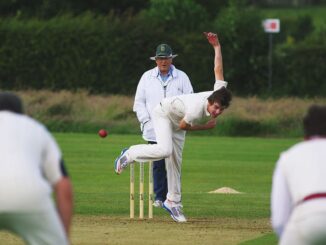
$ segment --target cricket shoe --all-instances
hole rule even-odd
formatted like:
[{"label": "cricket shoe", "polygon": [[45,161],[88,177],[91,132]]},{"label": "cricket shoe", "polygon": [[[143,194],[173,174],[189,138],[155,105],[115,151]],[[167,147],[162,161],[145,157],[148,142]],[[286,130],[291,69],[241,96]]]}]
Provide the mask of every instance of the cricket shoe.
[{"label": "cricket shoe", "polygon": [[162,208],[163,206],[163,202],[160,200],[155,200],[153,204],[154,207],[157,208]]},{"label": "cricket shoe", "polygon": [[182,209],[183,205],[182,207],[181,203],[177,203],[166,200],[165,200],[163,204],[163,208],[169,212],[174,221],[182,223],[187,221],[183,213]]},{"label": "cricket shoe", "polygon": [[126,157],[126,152],[128,149],[129,148],[124,148],[121,152],[119,156],[115,159],[114,166],[115,171],[117,174],[121,174],[121,172],[128,166],[127,155]]}]

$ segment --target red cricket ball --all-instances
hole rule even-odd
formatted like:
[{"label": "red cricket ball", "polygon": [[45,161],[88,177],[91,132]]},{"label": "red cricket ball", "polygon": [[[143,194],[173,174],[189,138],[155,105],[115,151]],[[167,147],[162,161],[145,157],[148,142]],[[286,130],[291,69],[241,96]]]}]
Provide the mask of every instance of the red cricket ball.
[{"label": "red cricket ball", "polygon": [[98,133],[99,136],[103,138],[105,138],[107,135],[108,134],[106,130],[104,129],[100,129]]}]

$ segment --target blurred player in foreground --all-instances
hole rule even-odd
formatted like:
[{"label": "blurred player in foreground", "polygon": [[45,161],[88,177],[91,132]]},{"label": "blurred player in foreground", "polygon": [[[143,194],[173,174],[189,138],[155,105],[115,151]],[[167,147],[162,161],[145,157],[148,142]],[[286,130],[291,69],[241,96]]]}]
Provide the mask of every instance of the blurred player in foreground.
[{"label": "blurred player in foreground", "polygon": [[[214,91],[205,92],[176,96],[168,98],[162,100],[160,104],[153,109],[153,123],[157,141],[157,145],[135,145],[123,150],[120,155],[115,161],[114,167],[117,174],[119,174],[131,163],[136,161],[141,162],[153,161],[164,158],[166,159],[166,164],[168,184],[168,191],[167,198],[162,207],[167,210],[176,222],[187,222],[182,210],[181,195],[181,174],[182,154],[185,138],[185,132],[188,131],[213,129],[216,125],[216,118],[228,107],[232,97],[230,92],[226,87],[228,83],[224,81],[223,72],[221,48],[216,34],[211,33],[204,33],[215,52],[214,65],[215,80]],[[204,124],[196,124],[196,121],[205,118],[209,120]]]},{"label": "blurred player in foreground", "polygon": [[[27,116],[23,115],[23,106],[19,97],[11,93],[3,92],[0,95],[0,229],[8,230],[18,235],[28,244],[37,244],[62,245],[69,244],[68,234],[73,212],[73,201],[71,184],[64,166],[60,149],[54,139],[45,127],[38,122]],[[57,209],[56,209],[52,199],[52,189],[54,190]]]},{"label": "blurred player in foreground", "polygon": [[318,106],[314,105],[309,108],[308,112],[303,121],[304,131],[304,141],[293,146],[289,149],[282,153],[278,161],[274,172],[271,199],[272,225],[274,230],[280,238],[279,244],[284,245],[291,245],[326,244],[326,234],[325,230],[326,224],[326,127],[326,106]]}]

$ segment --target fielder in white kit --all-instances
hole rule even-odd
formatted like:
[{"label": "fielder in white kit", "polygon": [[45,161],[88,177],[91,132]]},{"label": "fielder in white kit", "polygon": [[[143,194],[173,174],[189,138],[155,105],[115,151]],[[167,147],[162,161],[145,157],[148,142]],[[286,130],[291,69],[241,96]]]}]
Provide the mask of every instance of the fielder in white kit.
[{"label": "fielder in white kit", "polygon": [[[62,245],[69,244],[68,236],[72,218],[73,206],[72,187],[62,159],[61,152],[55,140],[44,126],[30,117],[23,115],[22,103],[19,97],[11,93],[1,91],[0,96],[0,229],[8,230],[20,236],[27,244],[36,245],[41,245],[45,244],[52,245]],[[57,207],[53,204],[52,193],[52,189],[55,195]]]},{"label": "fielder in white kit", "polygon": [[305,140],[293,146],[289,149],[281,154],[276,166],[273,177],[271,200],[272,225],[275,232],[280,238],[279,244],[284,245],[294,245],[326,244],[326,143],[326,106],[320,106],[314,105],[309,108],[308,112],[303,121]]},{"label": "fielder in white kit", "polygon": [[[226,87],[228,83],[224,81],[221,48],[216,34],[210,32],[205,34],[209,42],[213,47],[215,52],[214,63],[214,72],[216,81],[214,85],[214,91],[210,91],[185,95],[181,95],[163,99],[161,103],[153,109],[153,123],[157,141],[157,145],[146,145],[144,144],[131,146],[129,149],[124,149],[115,161],[115,172],[119,174],[131,163],[136,162],[142,162],[153,161],[165,158],[166,162],[168,185],[168,194],[163,206],[170,214],[173,219],[177,222],[187,222],[182,210],[181,197],[181,173],[182,153],[185,137],[185,132],[189,130],[205,130],[214,128],[216,125],[216,119],[229,105],[232,98],[231,93]],[[204,124],[195,124],[197,120],[209,117],[211,118]]]}]

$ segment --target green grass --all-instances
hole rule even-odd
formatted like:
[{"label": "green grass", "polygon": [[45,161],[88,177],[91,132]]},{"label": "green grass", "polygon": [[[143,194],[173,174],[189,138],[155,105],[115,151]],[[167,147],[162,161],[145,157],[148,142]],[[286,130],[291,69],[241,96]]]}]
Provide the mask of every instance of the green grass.
[{"label": "green grass", "polygon": [[[184,209],[188,216],[199,217],[213,217],[260,218],[269,217],[269,202],[272,172],[279,153],[298,140],[296,139],[237,138],[193,136],[187,136],[184,152],[184,158],[182,170],[182,188]],[[94,134],[75,134],[59,133],[55,135],[64,153],[64,157],[74,185],[76,206],[75,211],[79,214],[102,215],[128,215],[129,209],[129,177],[128,170],[118,177],[113,171],[113,161],[123,147],[142,142],[141,137],[136,135],[109,135],[105,140]],[[208,192],[224,186],[231,187],[246,194],[238,195],[228,195],[208,194]],[[158,215],[165,215],[164,211]]]},{"label": "green grass", "polygon": [[255,239],[247,241],[240,243],[240,245],[269,245],[273,245],[277,244],[277,239],[276,235],[272,234],[267,234]]},{"label": "green grass", "polygon": [[[189,219],[197,219],[232,218],[238,220],[252,220],[253,225],[261,219],[268,219],[270,215],[270,194],[273,169],[280,152],[299,141],[299,139],[249,138],[198,136],[189,134],[186,139],[182,172],[182,199],[185,213]],[[143,142],[139,135],[110,135],[104,139],[95,134],[56,133],[55,136],[63,151],[65,161],[73,183],[75,196],[75,213],[83,215],[104,215],[112,217],[129,217],[129,168],[119,176],[113,172],[113,161],[123,147]],[[266,231],[262,232],[261,236],[253,240],[243,241],[243,245],[266,244],[276,244],[277,240],[271,229],[266,235]],[[221,187],[230,187],[244,193],[239,195],[225,194],[208,194],[208,192]],[[165,211],[155,209],[155,216],[165,219],[167,215]],[[138,170],[136,166],[136,204],[138,189]],[[147,164],[145,170],[145,187],[147,187]],[[249,227],[240,227],[238,233],[245,229],[252,229]],[[145,204],[148,199],[145,194]],[[145,214],[147,211],[147,205],[145,205]],[[136,205],[136,215],[138,210]]]}]

